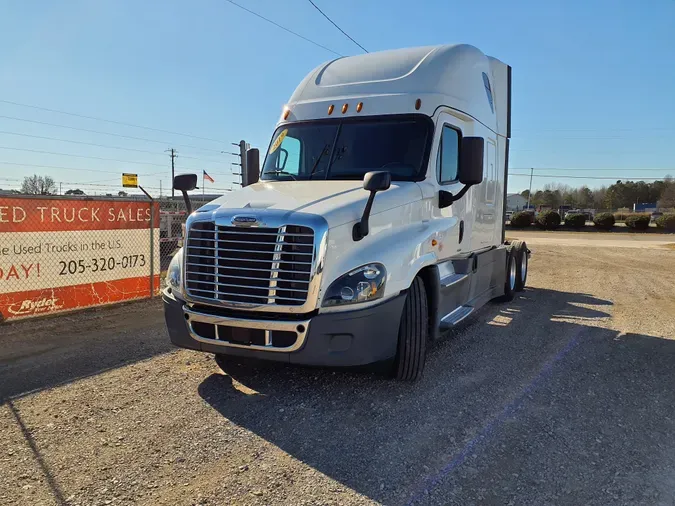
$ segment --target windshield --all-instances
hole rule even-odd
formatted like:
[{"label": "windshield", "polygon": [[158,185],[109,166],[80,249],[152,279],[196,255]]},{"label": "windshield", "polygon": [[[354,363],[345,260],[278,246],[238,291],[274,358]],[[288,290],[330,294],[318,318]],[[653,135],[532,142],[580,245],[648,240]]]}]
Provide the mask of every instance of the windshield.
[{"label": "windshield", "polygon": [[428,118],[420,116],[335,120],[285,125],[277,129],[267,154],[261,176],[261,180],[360,179],[369,171],[382,170],[390,172],[394,181],[408,181],[422,179],[430,144],[432,125]]}]

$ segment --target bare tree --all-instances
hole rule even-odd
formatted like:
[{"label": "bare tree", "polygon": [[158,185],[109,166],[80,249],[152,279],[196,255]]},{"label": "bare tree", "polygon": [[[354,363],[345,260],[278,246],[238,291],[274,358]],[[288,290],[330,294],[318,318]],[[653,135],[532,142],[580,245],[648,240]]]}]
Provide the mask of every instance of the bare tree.
[{"label": "bare tree", "polygon": [[53,179],[49,176],[39,176],[35,174],[34,175],[25,177],[21,189],[21,193],[25,194],[42,195],[50,195],[55,193],[57,188]]},{"label": "bare tree", "polygon": [[664,179],[664,188],[661,194],[658,204],[658,208],[675,208],[675,180],[673,180],[672,176],[668,175]]}]

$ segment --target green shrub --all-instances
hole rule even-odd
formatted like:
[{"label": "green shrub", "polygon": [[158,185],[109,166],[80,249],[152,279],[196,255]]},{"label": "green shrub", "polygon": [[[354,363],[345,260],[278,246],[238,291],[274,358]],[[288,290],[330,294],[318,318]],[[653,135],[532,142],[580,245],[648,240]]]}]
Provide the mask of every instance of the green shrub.
[{"label": "green shrub", "polygon": [[605,230],[610,230],[614,225],[616,221],[614,215],[608,212],[606,213],[601,213],[596,215],[593,220],[596,227]]},{"label": "green shrub", "polygon": [[561,218],[559,213],[555,211],[550,210],[546,210],[541,212],[536,218],[536,224],[539,228],[549,230],[555,229],[559,226],[561,222]]},{"label": "green shrub", "polygon": [[675,231],[675,214],[664,214],[656,219],[655,223],[658,228],[664,229],[670,231]]},{"label": "green shrub", "polygon": [[513,228],[526,228],[530,226],[532,222],[532,214],[525,212],[515,212],[511,218],[510,223]]},{"label": "green shrub", "polygon": [[579,229],[585,226],[586,220],[586,214],[568,214],[565,218],[565,225],[572,228]]},{"label": "green shrub", "polygon": [[637,230],[647,230],[650,222],[650,218],[651,218],[649,214],[632,214],[627,216],[626,217],[625,222],[626,226],[632,229]]}]

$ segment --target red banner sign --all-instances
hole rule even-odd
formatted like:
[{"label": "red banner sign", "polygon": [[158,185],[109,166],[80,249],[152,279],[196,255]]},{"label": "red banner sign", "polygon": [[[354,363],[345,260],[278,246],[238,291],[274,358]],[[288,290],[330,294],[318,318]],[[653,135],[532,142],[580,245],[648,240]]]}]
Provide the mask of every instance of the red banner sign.
[{"label": "red banner sign", "polygon": [[13,197],[0,197],[0,320],[32,316],[117,302],[149,296],[159,291],[159,205],[144,201]]}]

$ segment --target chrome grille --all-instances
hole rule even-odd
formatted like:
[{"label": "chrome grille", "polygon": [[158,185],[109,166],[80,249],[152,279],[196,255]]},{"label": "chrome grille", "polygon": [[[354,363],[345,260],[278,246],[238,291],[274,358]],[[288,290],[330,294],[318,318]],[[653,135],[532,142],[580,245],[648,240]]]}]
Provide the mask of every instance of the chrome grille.
[{"label": "chrome grille", "polygon": [[314,232],[312,228],[295,225],[286,225],[276,228],[218,226],[211,222],[197,222],[190,224],[185,252],[186,258],[185,283],[187,292],[190,296],[222,302],[267,305],[299,306],[306,303],[314,258]]}]

